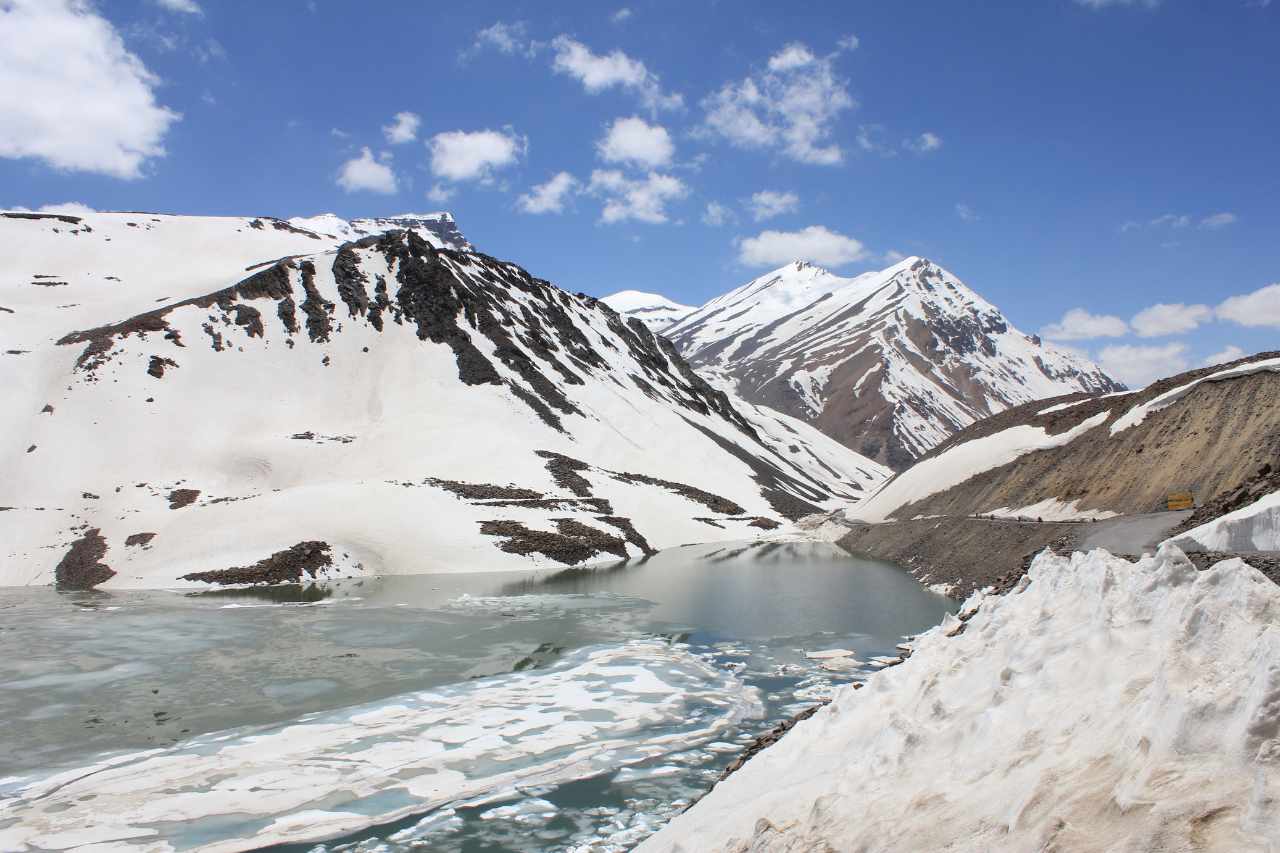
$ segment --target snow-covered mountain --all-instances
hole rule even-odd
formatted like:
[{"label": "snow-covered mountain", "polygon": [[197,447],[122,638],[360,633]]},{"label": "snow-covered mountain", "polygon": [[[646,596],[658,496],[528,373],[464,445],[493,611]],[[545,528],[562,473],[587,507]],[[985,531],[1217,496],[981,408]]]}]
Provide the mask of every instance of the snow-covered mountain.
[{"label": "snow-covered mountain", "polygon": [[743,397],[803,419],[861,453],[900,470],[968,424],[1013,405],[1074,392],[1109,392],[1122,388],[1091,362],[1017,331],[1001,313],[946,270],[925,259],[911,257],[884,270],[846,278],[798,261],[754,280],[705,304],[662,331],[700,372],[728,377]]},{"label": "snow-covered mountain", "polygon": [[447,248],[431,229],[394,230],[333,248],[323,234],[279,221],[101,214],[78,219],[0,218],[4,244],[19,252],[5,259],[0,332],[24,342],[0,359],[8,399],[0,426],[0,583],[174,587],[206,581],[296,579],[315,571],[348,574],[501,570],[637,557],[668,545],[753,537],[801,515],[858,501],[890,473],[793,418],[736,402],[698,377],[667,342],[593,298],[574,297],[508,262]]},{"label": "snow-covered mountain", "polygon": [[678,303],[658,294],[632,290],[624,290],[605,297],[601,300],[623,315],[639,319],[656,332],[661,332],[694,312],[697,308]]},{"label": "snow-covered mountain", "polygon": [[330,240],[346,242],[394,229],[414,230],[435,245],[461,251],[473,251],[472,246],[458,228],[452,215],[448,212],[433,212],[422,214],[406,213],[388,217],[345,220],[331,213],[310,217],[293,217],[287,221],[291,225],[318,234]]}]

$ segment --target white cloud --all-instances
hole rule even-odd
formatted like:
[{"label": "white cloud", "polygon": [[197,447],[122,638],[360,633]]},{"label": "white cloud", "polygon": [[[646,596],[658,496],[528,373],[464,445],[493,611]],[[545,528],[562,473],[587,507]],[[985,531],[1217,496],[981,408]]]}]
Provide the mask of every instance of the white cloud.
[{"label": "white cloud", "polygon": [[611,17],[611,20],[616,24],[620,24],[629,20],[633,15],[633,11],[628,7],[623,7],[615,11]]},{"label": "white cloud", "polygon": [[670,162],[674,152],[674,146],[667,130],[659,124],[650,125],[639,117],[615,119],[604,138],[597,143],[597,150],[600,157],[607,162],[627,163],[650,168],[665,166]]},{"label": "white cloud", "polygon": [[1119,379],[1131,388],[1141,388],[1155,380],[1186,371],[1190,366],[1187,356],[1187,344],[1176,342],[1160,346],[1113,345],[1103,348],[1098,355],[1097,362],[1107,374]]},{"label": "white cloud", "polygon": [[908,139],[903,142],[903,147],[914,152],[922,154],[938,150],[943,146],[943,142],[940,136],[931,132],[924,132],[917,137],[912,139]]},{"label": "white cloud", "polygon": [[1180,303],[1165,304],[1161,303],[1144,309],[1134,316],[1130,322],[1133,329],[1141,337],[1148,338],[1185,333],[1212,319],[1214,310],[1205,305],[1188,305]]},{"label": "white cloud", "polygon": [[1247,354],[1244,350],[1237,346],[1233,345],[1228,345],[1221,351],[1206,358],[1203,363],[1204,366],[1213,366],[1230,362],[1243,358]]},{"label": "white cloud", "polygon": [[980,218],[976,211],[970,205],[963,203],[956,203],[955,208],[957,216],[964,221],[969,222],[978,221]]},{"label": "white cloud", "polygon": [[806,45],[797,42],[786,45],[781,51],[770,58],[768,62],[769,71],[778,72],[789,71],[804,67],[813,63],[817,59]]},{"label": "white cloud", "polygon": [[37,158],[60,170],[93,172],[124,179],[140,178],[148,160],[164,156],[163,137],[180,115],[156,103],[154,90],[160,81],[125,46],[118,32],[85,0],[3,0],[0,4],[0,108],[0,158]]},{"label": "white cloud", "polygon": [[684,99],[677,93],[664,93],[661,88],[659,78],[647,69],[643,62],[632,58],[618,49],[606,54],[595,54],[586,45],[566,35],[559,35],[551,43],[555,53],[552,64],[553,71],[571,76],[579,81],[588,93],[595,94],[616,87],[630,90],[639,96],[645,107],[652,111],[681,109]]},{"label": "white cloud", "polygon": [[1231,225],[1238,221],[1237,215],[1230,212],[1220,212],[1204,217],[1199,224],[1201,228],[1212,229],[1220,229]]},{"label": "white cloud", "polygon": [[781,192],[766,190],[752,194],[750,201],[750,208],[755,221],[762,221],[785,213],[797,211],[799,204],[799,196],[791,192]]},{"label": "white cloud", "polygon": [[420,116],[412,112],[404,111],[396,114],[390,124],[381,128],[389,144],[404,144],[415,140],[421,124]]},{"label": "white cloud", "polygon": [[855,139],[859,149],[865,152],[891,158],[897,156],[897,150],[887,142],[885,128],[879,124],[864,124],[859,126]]},{"label": "white cloud", "polygon": [[202,15],[203,11],[199,5],[193,0],[152,0],[155,4],[170,11],[189,14]]},{"label": "white cloud", "polygon": [[527,33],[527,26],[523,21],[507,22],[499,21],[487,28],[477,31],[471,46],[460,53],[460,59],[465,60],[474,54],[487,49],[493,49],[508,55],[521,55],[532,59],[545,44],[529,40]]},{"label": "white cloud", "polygon": [[1041,330],[1041,334],[1044,338],[1061,341],[1082,340],[1106,337],[1121,337],[1129,332],[1128,324],[1121,318],[1110,315],[1094,315],[1082,308],[1068,310],[1058,323],[1048,325]]},{"label": "white cloud", "polygon": [[1190,215],[1168,213],[1151,220],[1151,225],[1157,227],[1166,226],[1179,229],[1189,227],[1192,221]]},{"label": "white cloud", "polygon": [[1075,0],[1076,4],[1094,9],[1102,9],[1110,7],[1123,6],[1125,7],[1132,6],[1149,9],[1157,9],[1161,4],[1162,0]]},{"label": "white cloud", "polygon": [[901,252],[900,251],[891,249],[885,252],[883,256],[884,262],[891,265],[896,264],[906,259],[908,256]]},{"label": "white cloud", "polygon": [[397,179],[389,165],[375,158],[368,147],[363,147],[359,156],[345,162],[340,169],[337,179],[338,185],[347,192],[365,191],[383,194],[394,194],[398,189]]},{"label": "white cloud", "polygon": [[456,193],[456,188],[447,186],[437,183],[427,190],[425,195],[428,200],[439,205],[448,202]]},{"label": "white cloud", "polygon": [[562,171],[543,184],[534,186],[529,193],[521,195],[517,200],[517,208],[522,212],[532,214],[561,213],[569,196],[580,186],[580,182],[570,173]]},{"label": "white cloud", "polygon": [[22,206],[0,207],[0,210],[16,212],[31,212],[80,216],[84,216],[99,212],[93,208],[80,202],[65,202],[61,203],[47,204],[33,210]]},{"label": "white cloud", "polygon": [[632,220],[652,224],[660,224],[668,221],[666,206],[669,202],[681,199],[689,193],[686,185],[674,176],[650,172],[645,179],[629,179],[617,170],[596,170],[592,174],[587,191],[605,200],[600,221],[610,224]]},{"label": "white cloud", "polygon": [[1275,283],[1250,293],[1229,298],[1216,307],[1216,315],[1220,318],[1248,327],[1263,327],[1280,328],[1280,283]]},{"label": "white cloud", "polygon": [[841,113],[854,107],[855,103],[847,88],[847,81],[837,77],[831,57],[815,57],[805,45],[791,44],[770,59],[768,70],[728,84],[702,101],[705,117],[699,133],[719,137],[738,147],[749,149],[778,149],[792,159],[808,164],[833,165],[843,161],[843,149],[831,140],[834,123]]},{"label": "white cloud", "polygon": [[427,142],[431,155],[431,169],[436,176],[452,181],[477,180],[489,182],[494,171],[516,164],[527,148],[527,140],[508,131],[487,130],[468,132],[459,130],[437,134]]},{"label": "white cloud", "polygon": [[854,34],[849,34],[837,40],[837,46],[840,51],[852,51],[857,49],[860,45],[860,40],[858,36]]},{"label": "white cloud", "polygon": [[703,223],[710,226],[717,227],[732,223],[737,221],[737,217],[730,208],[716,201],[710,201],[706,206],[701,218]]},{"label": "white cloud", "polygon": [[743,238],[737,242],[740,263],[745,266],[778,266],[795,260],[808,261],[827,266],[837,267],[865,258],[868,254],[863,244],[856,239],[816,225],[797,231],[787,232],[767,230],[753,237]]}]

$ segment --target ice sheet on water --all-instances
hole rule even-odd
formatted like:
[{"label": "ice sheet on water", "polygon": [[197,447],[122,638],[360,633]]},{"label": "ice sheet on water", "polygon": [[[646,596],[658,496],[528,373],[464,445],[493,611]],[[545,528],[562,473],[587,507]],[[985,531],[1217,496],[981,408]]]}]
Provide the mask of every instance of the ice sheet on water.
[{"label": "ice sheet on water", "polygon": [[[758,691],[682,647],[657,640],[636,640],[623,645],[583,648],[550,667],[398,696],[378,703],[308,716],[282,727],[230,731],[202,736],[172,748],[113,756],[95,764],[24,783],[0,807],[0,849],[54,847],[73,834],[79,844],[111,840],[119,850],[154,848],[157,834],[180,846],[198,839],[203,850],[240,849],[249,838],[256,845],[306,841],[350,833],[442,806],[485,798],[514,787],[565,783],[730,735],[742,719],[763,715]],[[86,824],[80,800],[92,795],[94,822]],[[324,819],[295,819],[303,813]]]}]

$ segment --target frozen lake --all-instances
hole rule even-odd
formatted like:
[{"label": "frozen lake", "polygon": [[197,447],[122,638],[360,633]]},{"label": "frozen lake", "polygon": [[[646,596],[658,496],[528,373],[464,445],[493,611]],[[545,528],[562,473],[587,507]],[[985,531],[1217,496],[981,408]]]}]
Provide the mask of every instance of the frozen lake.
[{"label": "frozen lake", "polygon": [[857,559],[821,542],[689,547],[619,566],[540,573],[391,577],[325,586],[206,592],[59,593],[48,589],[0,589],[0,815],[0,849],[68,849],[105,842],[113,849],[358,851],[423,849],[450,851],[621,850],[633,845],[710,786],[743,745],[771,725],[829,695],[835,686],[866,675],[874,656],[891,655],[902,637],[934,626],[955,603],[926,590],[893,565]]}]

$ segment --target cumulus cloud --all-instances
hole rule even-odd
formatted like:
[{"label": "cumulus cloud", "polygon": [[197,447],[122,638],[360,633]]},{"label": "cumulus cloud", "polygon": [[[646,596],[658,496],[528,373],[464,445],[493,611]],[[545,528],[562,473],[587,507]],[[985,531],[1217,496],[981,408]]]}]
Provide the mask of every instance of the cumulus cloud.
[{"label": "cumulus cloud", "polygon": [[822,165],[833,165],[842,162],[844,153],[839,144],[831,141],[834,123],[841,113],[856,106],[845,81],[837,75],[831,57],[817,57],[804,45],[797,43],[785,47],[770,59],[766,70],[737,82],[730,82],[701,102],[705,115],[699,131],[700,135],[721,138],[735,146],[746,149],[776,149],[798,162]]},{"label": "cumulus cloud", "polygon": [[896,264],[906,259],[908,256],[898,250],[890,249],[883,254],[883,261],[891,265]]},{"label": "cumulus cloud", "polygon": [[607,162],[627,163],[650,168],[665,166],[671,161],[675,149],[668,131],[660,125],[648,123],[638,117],[616,119],[608,129],[604,138],[597,143],[597,151],[600,157]]},{"label": "cumulus cloud", "polygon": [[957,216],[964,221],[969,222],[978,221],[980,218],[974,208],[967,204],[963,203],[956,203],[955,208]]},{"label": "cumulus cloud", "polygon": [[1193,330],[1213,317],[1213,310],[1205,305],[1188,305],[1180,303],[1160,303],[1142,310],[1131,319],[1130,324],[1138,336],[1146,338],[1180,334]]},{"label": "cumulus cloud", "polygon": [[448,202],[455,194],[457,190],[453,187],[446,186],[438,183],[428,189],[425,195],[428,200],[439,205]]},{"label": "cumulus cloud", "polygon": [[1223,350],[1208,357],[1203,361],[1203,366],[1213,366],[1228,363],[1242,358],[1247,354],[1244,350],[1237,346],[1233,345],[1228,345]]},{"label": "cumulus cloud", "polygon": [[404,144],[416,140],[421,123],[420,116],[412,112],[404,111],[396,114],[390,124],[381,128],[389,144]]},{"label": "cumulus cloud", "polygon": [[1157,227],[1165,226],[1178,229],[1189,227],[1192,221],[1189,215],[1168,213],[1151,220],[1150,225]]},{"label": "cumulus cloud", "polygon": [[716,201],[712,201],[707,203],[701,218],[703,223],[710,226],[717,227],[736,222],[737,218],[730,208]]},{"label": "cumulus cloud", "polygon": [[1179,342],[1158,346],[1116,345],[1105,347],[1098,354],[1097,362],[1106,373],[1120,380],[1131,388],[1136,389],[1143,387],[1158,379],[1186,371],[1190,366],[1187,354],[1187,345]]},{"label": "cumulus cloud", "polygon": [[170,11],[188,14],[200,15],[204,14],[202,8],[193,0],[152,0],[155,4]]},{"label": "cumulus cloud", "polygon": [[79,202],[65,202],[61,203],[47,204],[33,210],[22,206],[8,207],[0,207],[0,210],[19,212],[31,212],[80,216],[84,216],[98,212],[94,208]]},{"label": "cumulus cloud", "polygon": [[631,91],[639,97],[643,105],[652,112],[683,108],[683,97],[677,93],[667,93],[662,90],[659,78],[647,69],[644,63],[629,56],[619,49],[606,54],[597,54],[584,44],[566,35],[559,35],[550,43],[555,52],[552,63],[553,71],[569,76],[579,81],[588,93],[596,94],[616,87]]},{"label": "cumulus cloud", "polygon": [[164,156],[163,138],[180,114],[156,103],[155,90],[159,81],[124,44],[117,30],[85,0],[3,0],[0,4],[0,110],[0,158],[37,158],[59,170],[91,172],[124,179],[142,178],[144,165],[151,159]]},{"label": "cumulus cloud", "polygon": [[436,176],[451,181],[479,180],[486,183],[492,180],[493,172],[514,165],[523,155],[527,147],[527,140],[509,131],[486,130],[471,132],[458,130],[436,134],[427,143],[431,156],[431,169]]},{"label": "cumulus cloud", "polygon": [[1199,224],[1201,228],[1212,229],[1220,229],[1231,225],[1238,221],[1237,215],[1230,212],[1220,212],[1204,217]]},{"label": "cumulus cloud", "polygon": [[384,194],[394,194],[398,189],[397,179],[391,167],[381,160],[374,158],[370,148],[362,147],[360,155],[345,162],[340,169],[337,179],[338,185],[348,193],[362,191]]},{"label": "cumulus cloud", "polygon": [[628,6],[620,8],[612,14],[611,19],[615,24],[621,24],[629,20],[633,16],[633,12]]},{"label": "cumulus cloud", "polygon": [[1218,306],[1215,313],[1219,318],[1248,327],[1263,327],[1280,328],[1280,282],[1259,289],[1250,293],[1229,298]]},{"label": "cumulus cloud", "polygon": [[506,55],[520,55],[531,59],[546,44],[529,40],[527,33],[527,26],[523,21],[507,22],[498,21],[489,27],[477,31],[471,46],[459,54],[459,58],[464,61],[473,55],[490,48]]},{"label": "cumulus cloud", "polygon": [[932,152],[939,149],[944,145],[941,137],[934,133],[930,132],[924,132],[917,137],[904,140],[903,147],[911,151],[922,154]]},{"label": "cumulus cloud", "polygon": [[857,49],[860,45],[860,40],[858,36],[854,34],[848,34],[837,41],[837,48],[841,51],[852,51]]},{"label": "cumulus cloud", "polygon": [[791,192],[781,192],[766,190],[752,194],[750,201],[750,208],[755,221],[762,221],[785,213],[797,211],[799,204],[799,196]]},{"label": "cumulus cloud", "polygon": [[651,172],[644,179],[631,179],[618,170],[596,170],[592,174],[587,191],[605,200],[600,220],[608,225],[631,220],[652,224],[660,224],[669,221],[666,206],[669,202],[684,198],[688,193],[688,189],[684,183],[674,176]]},{"label": "cumulus cloud", "polygon": [[790,43],[768,60],[768,69],[775,72],[790,71],[807,66],[815,62],[816,58],[809,48],[802,43]]},{"label": "cumulus cloud", "polygon": [[1128,324],[1121,318],[1110,315],[1094,315],[1082,308],[1068,310],[1059,322],[1044,327],[1041,331],[1041,336],[1048,339],[1062,341],[1083,340],[1107,337],[1121,337],[1129,332]]},{"label": "cumulus cloud", "polygon": [[530,192],[522,195],[517,200],[517,208],[522,212],[531,214],[562,213],[567,200],[581,183],[570,173],[563,171],[558,173],[545,183],[533,187]]},{"label": "cumulus cloud", "polygon": [[737,242],[739,263],[745,266],[779,266],[795,260],[808,261],[826,266],[837,267],[866,258],[868,253],[865,247],[859,240],[830,230],[823,226],[816,225],[790,232],[766,230],[753,237],[743,238]]}]

